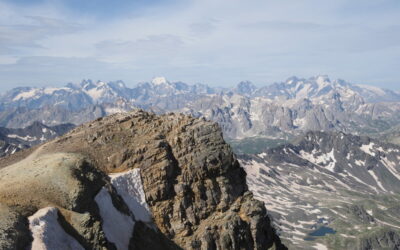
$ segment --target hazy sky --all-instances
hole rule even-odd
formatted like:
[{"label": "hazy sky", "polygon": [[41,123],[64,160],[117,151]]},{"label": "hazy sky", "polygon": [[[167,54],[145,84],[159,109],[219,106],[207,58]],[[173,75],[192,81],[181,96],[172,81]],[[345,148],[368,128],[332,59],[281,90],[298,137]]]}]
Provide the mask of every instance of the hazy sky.
[{"label": "hazy sky", "polygon": [[242,80],[250,80],[258,85],[281,81],[291,76],[308,77],[320,74],[327,74],[332,78],[341,78],[354,83],[367,84],[400,90],[400,0],[200,0],[111,0],[0,0],[0,90],[23,85],[62,85],[68,82],[79,82],[82,78],[100,79],[105,81],[123,79],[129,87],[140,81],[146,81],[156,76],[164,76],[171,80],[181,80],[189,83],[202,82],[210,85],[231,86]]}]

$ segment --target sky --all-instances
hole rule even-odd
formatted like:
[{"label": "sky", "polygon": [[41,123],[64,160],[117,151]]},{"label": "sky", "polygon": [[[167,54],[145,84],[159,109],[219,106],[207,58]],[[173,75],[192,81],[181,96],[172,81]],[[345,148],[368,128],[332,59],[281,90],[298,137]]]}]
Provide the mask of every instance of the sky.
[{"label": "sky", "polygon": [[309,77],[321,74],[355,83],[400,90],[400,0],[394,0],[183,0],[0,0],[0,91],[19,86],[58,86],[70,82],[79,82],[83,79],[101,80],[105,81],[122,80],[130,87],[139,82],[148,81],[157,76],[165,76],[168,80],[192,83],[204,83],[214,86],[232,86],[243,80],[249,80],[259,86],[286,80],[289,76]]}]

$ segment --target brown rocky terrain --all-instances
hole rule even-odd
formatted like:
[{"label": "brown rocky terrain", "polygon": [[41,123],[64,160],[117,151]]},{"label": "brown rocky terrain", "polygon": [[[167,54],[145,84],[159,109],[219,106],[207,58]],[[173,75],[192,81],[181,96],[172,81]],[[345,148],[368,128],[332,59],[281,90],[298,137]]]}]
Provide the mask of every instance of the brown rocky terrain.
[{"label": "brown rocky terrain", "polygon": [[[129,113],[112,115],[80,126],[63,136],[26,152],[22,151],[12,156],[0,160],[0,210],[5,211],[0,218],[0,232],[8,232],[12,237],[0,237],[0,248],[19,244],[30,244],[28,224],[32,227],[33,214],[40,209],[47,207],[55,207],[59,213],[57,219],[63,230],[86,249],[124,249],[108,238],[101,206],[97,196],[104,186],[111,197],[112,204],[120,214],[132,219],[134,226],[129,242],[129,249],[255,249],[284,248],[271,225],[263,203],[255,200],[246,185],[246,175],[228,145],[224,142],[221,130],[216,124],[182,115],[170,114],[159,116],[139,110]],[[145,223],[136,219],[137,215],[130,208],[128,203],[110,182],[111,174],[125,173],[133,169],[140,169],[140,176],[146,201],[152,216],[152,223]]]}]

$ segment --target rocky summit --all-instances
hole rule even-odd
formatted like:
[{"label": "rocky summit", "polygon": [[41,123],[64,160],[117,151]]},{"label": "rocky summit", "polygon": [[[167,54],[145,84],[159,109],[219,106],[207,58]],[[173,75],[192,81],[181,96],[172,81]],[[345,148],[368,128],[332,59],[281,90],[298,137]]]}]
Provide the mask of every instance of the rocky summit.
[{"label": "rocky summit", "polygon": [[138,110],[129,113],[117,114],[79,126],[63,136],[29,150],[21,151],[0,160],[0,249],[222,249],[285,249],[273,228],[263,203],[254,199],[246,184],[246,174],[229,147],[223,140],[221,129],[214,123],[177,114],[157,115]]}]

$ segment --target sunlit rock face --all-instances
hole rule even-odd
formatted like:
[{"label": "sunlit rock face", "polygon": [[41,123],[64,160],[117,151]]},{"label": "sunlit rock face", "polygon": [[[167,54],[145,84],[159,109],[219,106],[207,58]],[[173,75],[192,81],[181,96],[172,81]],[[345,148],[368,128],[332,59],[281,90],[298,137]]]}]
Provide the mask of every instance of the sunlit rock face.
[{"label": "sunlit rock face", "polygon": [[[65,135],[29,151],[22,151],[0,160],[0,204],[10,207],[14,213],[29,221],[27,229],[34,239],[27,239],[27,248],[58,246],[63,242],[75,249],[171,249],[263,249],[272,247],[285,249],[271,225],[264,204],[254,199],[247,187],[245,174],[228,145],[224,142],[221,131],[217,124],[183,115],[170,114],[161,116],[137,110],[130,113],[117,114],[79,126]],[[9,223],[0,226],[20,232]]]}]

